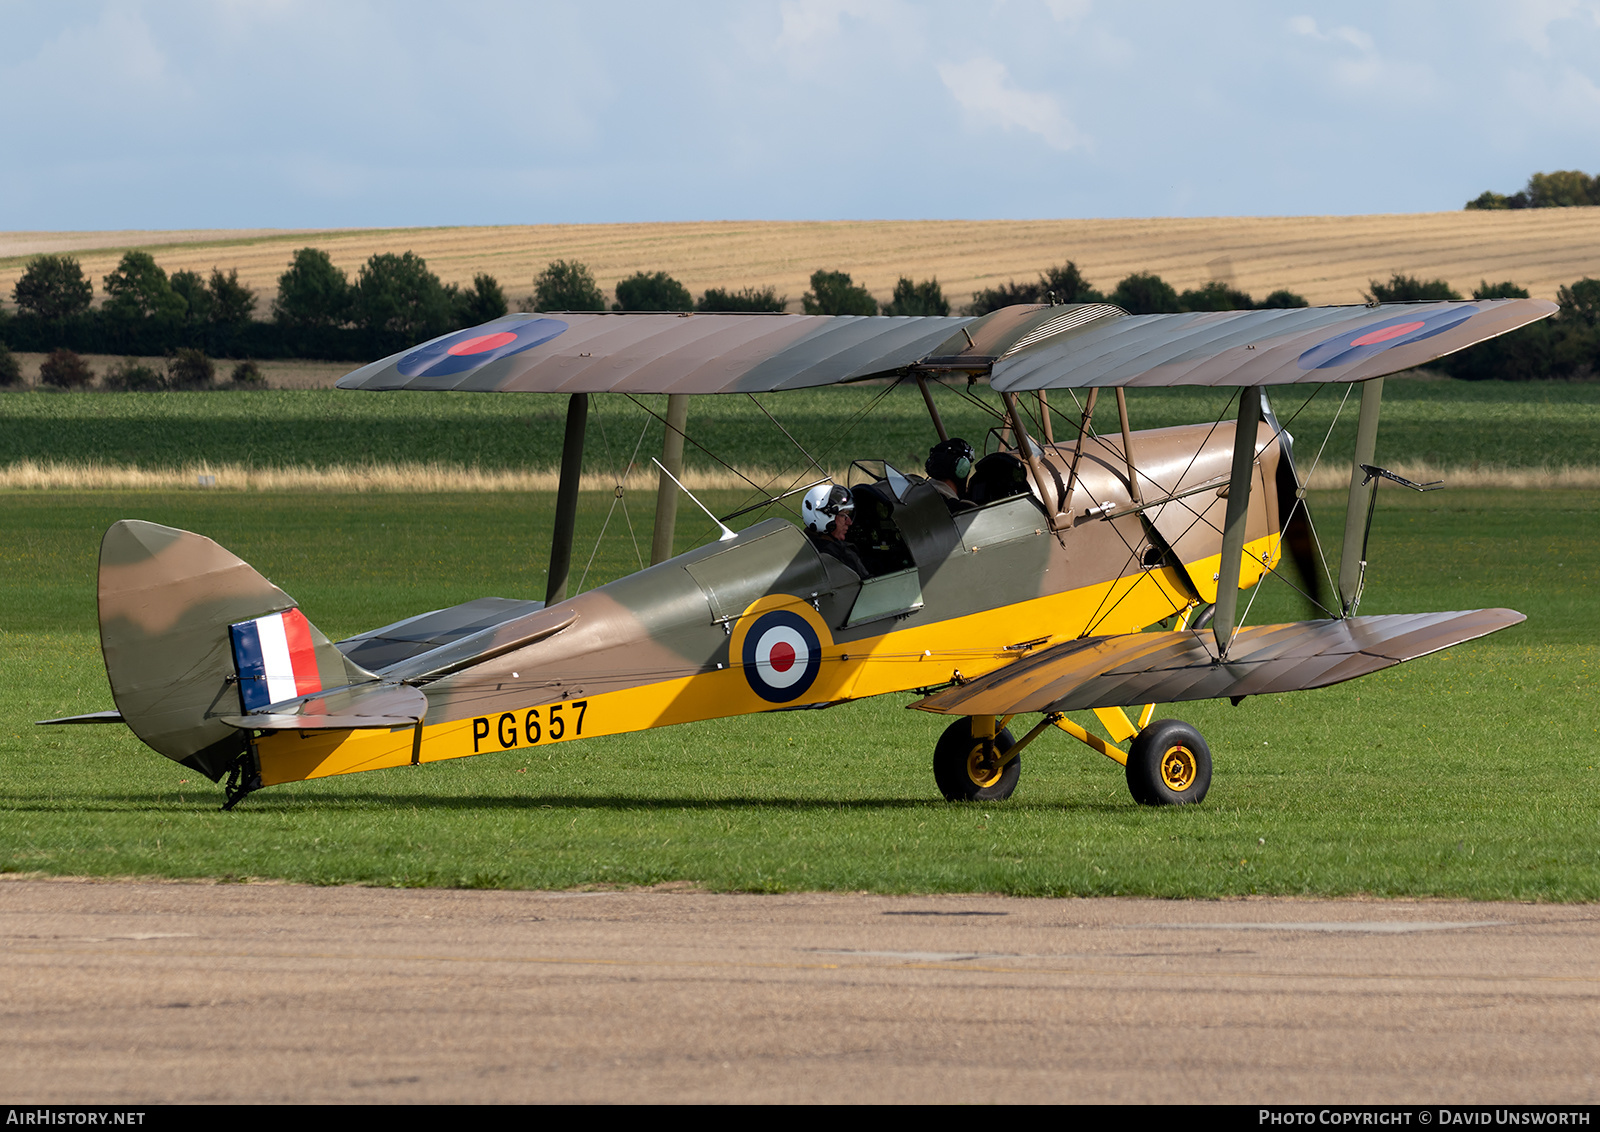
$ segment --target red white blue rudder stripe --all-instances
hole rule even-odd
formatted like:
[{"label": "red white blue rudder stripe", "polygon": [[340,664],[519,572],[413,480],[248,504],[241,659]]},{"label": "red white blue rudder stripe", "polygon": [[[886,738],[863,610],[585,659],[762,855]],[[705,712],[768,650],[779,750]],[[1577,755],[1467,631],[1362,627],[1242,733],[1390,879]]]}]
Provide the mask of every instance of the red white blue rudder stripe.
[{"label": "red white blue rudder stripe", "polygon": [[322,690],[310,625],[299,609],[291,609],[229,626],[243,710],[247,712],[258,710],[272,704]]}]

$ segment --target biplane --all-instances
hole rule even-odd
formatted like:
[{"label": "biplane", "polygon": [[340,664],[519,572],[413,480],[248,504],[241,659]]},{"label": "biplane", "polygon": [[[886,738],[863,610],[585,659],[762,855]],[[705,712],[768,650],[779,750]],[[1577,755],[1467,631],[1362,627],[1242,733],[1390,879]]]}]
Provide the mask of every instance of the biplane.
[{"label": "biplane", "polygon": [[[227,808],[263,785],[515,750],[752,712],[827,707],[869,696],[913,693],[912,708],[953,717],[932,753],[936,786],[948,800],[1007,798],[1018,784],[1024,747],[1057,729],[1123,765],[1132,798],[1145,805],[1200,802],[1209,787],[1212,759],[1203,735],[1179,719],[1154,719],[1154,705],[1320,688],[1514,625],[1524,617],[1506,608],[1361,617],[1367,536],[1378,481],[1403,479],[1373,463],[1383,378],[1552,314],[1554,303],[1499,300],[1132,316],[1109,304],[1017,305],[979,317],[521,313],[439,338],[358,369],[338,382],[341,389],[548,393],[569,399],[546,599],[487,597],[331,642],[276,585],[205,536],[137,520],[118,521],[103,537],[98,578],[99,627],[115,710],[48,722],[122,722],[154,750],[225,785]],[[688,396],[779,391],[865,381],[915,382],[929,407],[930,443],[949,439],[929,387],[986,381],[1002,405],[1003,425],[953,493],[870,452],[852,466],[850,539],[861,568],[827,553],[793,521],[774,516],[669,558]],[[566,591],[589,394],[667,394],[654,564],[572,597]],[[1336,597],[1323,599],[1312,568],[1312,530],[1292,445],[1267,396],[1273,386],[1359,382],[1359,415]],[[1127,388],[1184,385],[1232,387],[1231,407],[1218,423],[1148,430],[1130,428]],[[1326,617],[1286,624],[1242,625],[1239,595],[1291,562]],[[1101,390],[1115,395],[1116,427],[1094,426]],[[1072,713],[1093,713],[1111,739],[1103,739]],[[1034,714],[1039,720],[1017,738],[1011,721]]]}]

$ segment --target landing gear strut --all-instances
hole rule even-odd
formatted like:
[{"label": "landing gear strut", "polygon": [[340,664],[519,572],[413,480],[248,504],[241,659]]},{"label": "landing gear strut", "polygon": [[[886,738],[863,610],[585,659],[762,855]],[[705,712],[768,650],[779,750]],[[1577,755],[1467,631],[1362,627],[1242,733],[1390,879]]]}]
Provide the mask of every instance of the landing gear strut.
[{"label": "landing gear strut", "polygon": [[230,768],[225,786],[225,801],[221,809],[225,811],[230,811],[249,794],[262,787],[260,769],[253,740],[234,762]]}]

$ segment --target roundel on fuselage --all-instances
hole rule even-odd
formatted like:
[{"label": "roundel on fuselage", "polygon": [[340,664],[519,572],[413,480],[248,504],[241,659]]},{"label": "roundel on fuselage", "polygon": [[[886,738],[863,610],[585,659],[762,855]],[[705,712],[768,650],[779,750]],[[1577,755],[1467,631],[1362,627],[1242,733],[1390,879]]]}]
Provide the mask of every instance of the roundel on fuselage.
[{"label": "roundel on fuselage", "polygon": [[791,610],[773,610],[758,616],[744,633],[741,662],[746,681],[755,693],[770,703],[787,703],[799,699],[814,683],[821,666],[822,646],[815,629],[802,617]]}]

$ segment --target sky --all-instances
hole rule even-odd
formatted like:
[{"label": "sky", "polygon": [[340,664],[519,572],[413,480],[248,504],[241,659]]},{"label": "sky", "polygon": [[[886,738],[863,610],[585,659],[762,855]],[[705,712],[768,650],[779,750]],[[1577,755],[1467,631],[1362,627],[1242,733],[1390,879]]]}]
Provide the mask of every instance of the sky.
[{"label": "sky", "polygon": [[1349,214],[1453,210],[1485,189],[1515,192],[1535,170],[1600,169],[1600,3],[1556,0],[1432,3],[1107,3],[1100,0],[789,0],[681,3],[474,3],[253,0],[0,3],[0,230],[408,226],[742,219],[976,219]]}]

